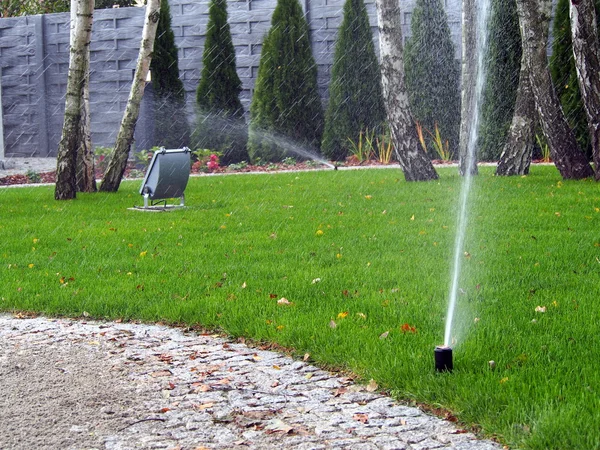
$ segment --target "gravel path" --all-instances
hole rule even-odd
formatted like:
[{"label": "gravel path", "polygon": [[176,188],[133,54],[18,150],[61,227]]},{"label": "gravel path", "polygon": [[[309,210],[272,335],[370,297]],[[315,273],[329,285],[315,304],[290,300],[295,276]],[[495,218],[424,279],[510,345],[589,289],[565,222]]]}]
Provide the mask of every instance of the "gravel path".
[{"label": "gravel path", "polygon": [[258,350],[212,335],[200,335],[162,326],[38,318],[19,318],[0,314],[0,449],[58,448],[63,449],[134,449],[145,448],[192,449],[280,449],[285,448],[308,449],[501,449],[497,443],[479,440],[449,422],[430,416],[415,408],[399,405],[366,387],[275,352]]}]

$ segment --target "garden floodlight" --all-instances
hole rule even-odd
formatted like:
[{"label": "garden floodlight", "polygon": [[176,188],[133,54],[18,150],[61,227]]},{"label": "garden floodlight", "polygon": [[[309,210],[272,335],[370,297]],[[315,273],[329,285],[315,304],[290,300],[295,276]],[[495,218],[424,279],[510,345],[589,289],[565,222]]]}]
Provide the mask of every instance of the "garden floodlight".
[{"label": "garden floodlight", "polygon": [[[141,186],[140,193],[144,198],[144,206],[136,209],[149,210],[163,210],[169,208],[180,207],[184,207],[184,193],[189,179],[191,163],[191,150],[186,147],[179,149],[173,149],[167,150],[164,147],[154,153]],[[172,198],[180,198],[180,205],[167,205],[166,200]],[[162,208],[155,208],[156,200],[160,200],[162,204]]]}]

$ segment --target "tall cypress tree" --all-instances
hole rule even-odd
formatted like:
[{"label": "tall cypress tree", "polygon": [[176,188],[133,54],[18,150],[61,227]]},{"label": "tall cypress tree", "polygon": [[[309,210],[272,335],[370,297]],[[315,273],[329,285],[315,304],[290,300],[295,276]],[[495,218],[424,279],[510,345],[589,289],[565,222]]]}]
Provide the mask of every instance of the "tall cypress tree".
[{"label": "tall cypress tree", "polygon": [[251,159],[255,160],[259,158],[266,161],[279,161],[287,150],[295,146],[314,151],[319,149],[323,131],[323,112],[317,84],[317,67],[313,56],[308,34],[309,28],[298,0],[278,0],[271,22],[271,27],[263,42],[258,74],[250,110],[251,116],[248,147]]},{"label": "tall cypress tree", "polygon": [[221,162],[225,164],[239,162],[248,158],[246,147],[247,139],[247,129],[244,119],[244,111],[239,96],[242,89],[242,84],[237,74],[236,66],[235,53],[228,21],[227,0],[211,0],[209,11],[209,19],[203,55],[203,65],[200,82],[198,86],[196,98],[197,106],[197,121],[193,136],[193,144],[195,148],[205,148],[222,152]]},{"label": "tall cypress tree", "polygon": [[411,36],[405,47],[405,73],[410,105],[413,116],[423,127],[432,131],[437,123],[443,139],[449,141],[451,153],[455,153],[458,147],[460,126],[460,77],[459,64],[455,57],[455,51],[445,11],[440,0],[417,0],[412,16],[411,25]]},{"label": "tall cypress tree", "polygon": [[381,127],[385,119],[385,111],[380,80],[379,66],[376,55],[367,11],[363,0],[346,0],[342,24],[339,28],[329,89],[329,102],[325,118],[325,128],[322,146],[322,153],[332,160],[341,160],[348,155],[351,145],[349,140],[356,142],[361,131],[367,129],[374,131]]},{"label": "tall cypress tree", "polygon": [[184,85],[179,77],[178,53],[171,25],[171,15],[168,0],[161,0],[160,15],[150,68],[152,77],[152,85],[154,92],[155,128],[155,139],[156,145],[168,148],[181,148],[189,145],[190,132],[186,114]]},{"label": "tall cypress tree", "polygon": [[482,109],[482,121],[479,129],[478,160],[489,161],[498,160],[503,149],[513,116],[519,80],[520,64],[522,52],[519,24],[515,0],[492,0],[489,23],[488,50],[486,57],[487,73],[483,96]]}]

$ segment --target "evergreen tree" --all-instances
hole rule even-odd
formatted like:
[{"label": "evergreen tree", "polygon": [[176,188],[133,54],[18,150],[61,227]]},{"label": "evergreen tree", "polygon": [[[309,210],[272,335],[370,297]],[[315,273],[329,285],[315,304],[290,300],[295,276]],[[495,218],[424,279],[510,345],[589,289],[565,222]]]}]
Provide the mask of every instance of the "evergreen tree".
[{"label": "evergreen tree", "polygon": [[367,11],[363,0],[346,0],[342,24],[339,28],[329,89],[329,102],[325,118],[325,128],[322,146],[322,153],[332,160],[341,160],[347,156],[351,147],[350,140],[357,143],[360,132],[367,129],[375,131],[380,129],[385,120],[385,111],[380,80],[380,73]]},{"label": "evergreen tree", "polygon": [[131,7],[136,6],[136,0],[95,0],[95,9],[109,9],[115,6],[124,7]]},{"label": "evergreen tree", "polygon": [[[555,11],[553,27],[553,40],[552,55],[550,59],[550,66],[553,83],[561,102],[566,117],[574,131],[579,145],[586,153],[590,154],[590,140],[585,112],[578,83],[572,47],[569,11],[569,0],[558,0]],[[596,1],[596,12],[600,11],[600,1]]]},{"label": "evergreen tree", "polygon": [[181,148],[189,145],[189,137],[190,133],[185,106],[185,93],[183,84],[179,77],[178,53],[171,25],[171,15],[168,0],[161,0],[160,9],[160,15],[154,47],[153,56],[150,67],[154,93],[155,129],[155,144],[167,148]]},{"label": "evergreen tree", "polygon": [[410,105],[414,120],[418,122],[426,129],[433,131],[437,123],[443,140],[448,140],[451,152],[455,155],[459,143],[460,121],[460,76],[459,63],[455,59],[455,52],[445,11],[440,0],[417,0],[412,16],[411,25],[411,37],[405,46],[405,73]]},{"label": "evergreen tree", "polygon": [[487,62],[487,71],[482,104],[482,120],[479,130],[478,159],[485,161],[494,161],[498,160],[503,149],[512,120],[519,81],[520,64],[522,52],[520,32],[515,0],[493,0],[490,11]]},{"label": "evergreen tree", "polygon": [[246,147],[247,139],[247,129],[244,119],[244,112],[239,96],[243,86],[236,72],[235,51],[228,22],[227,0],[211,0],[209,11],[209,19],[203,56],[203,67],[196,97],[197,105],[197,122],[193,137],[193,144],[195,148],[204,148],[222,152],[221,164],[229,164],[248,159]]},{"label": "evergreen tree", "polygon": [[249,152],[252,160],[259,158],[265,161],[279,161],[290,147],[297,146],[314,151],[319,149],[323,131],[323,112],[317,85],[317,67],[313,56],[308,33],[308,25],[298,0],[278,0],[272,19],[271,27],[263,42],[258,74],[250,110],[251,114],[249,133]]}]

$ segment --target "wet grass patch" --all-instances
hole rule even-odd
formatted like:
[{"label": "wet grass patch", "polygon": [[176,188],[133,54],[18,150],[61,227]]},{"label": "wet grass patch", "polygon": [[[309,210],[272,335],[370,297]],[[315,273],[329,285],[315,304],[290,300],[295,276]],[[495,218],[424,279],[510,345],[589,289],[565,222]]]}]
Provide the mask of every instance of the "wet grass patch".
[{"label": "wet grass patch", "polygon": [[599,448],[600,364],[597,357],[600,335],[600,191],[593,181],[563,182],[554,167],[534,167],[530,176],[522,178],[497,178],[485,167],[474,183],[455,328],[454,373],[437,375],[433,369],[433,350],[443,339],[455,231],[457,199],[461,181],[453,168],[441,169],[439,182],[406,183],[398,170],[337,171],[191,178],[186,195],[187,209],[162,213],[145,213],[126,209],[143,201],[138,194],[139,182],[125,182],[118,194],[80,195],[75,202],[55,202],[52,187],[29,187],[0,190],[0,309],[6,311],[34,311],[45,314],[131,320],[175,322],[221,328],[232,335],[279,343],[322,364],[350,369],[368,381],[372,378],[399,398],[450,409],[459,419],[519,448]]}]

